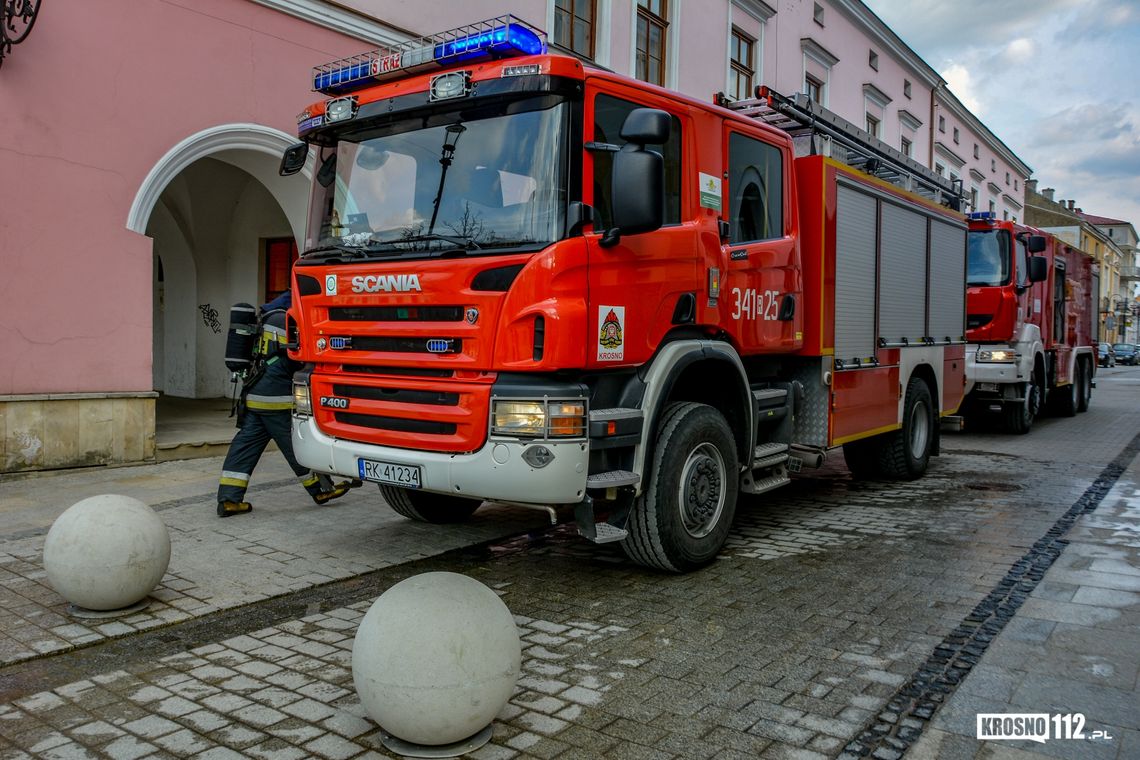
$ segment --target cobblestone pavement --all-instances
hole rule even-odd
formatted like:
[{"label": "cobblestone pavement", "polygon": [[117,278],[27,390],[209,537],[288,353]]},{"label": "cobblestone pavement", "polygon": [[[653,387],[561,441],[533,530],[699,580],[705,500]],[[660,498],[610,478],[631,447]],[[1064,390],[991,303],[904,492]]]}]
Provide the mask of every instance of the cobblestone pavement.
[{"label": "cobblestone pavement", "polygon": [[[1140,432],[1140,369],[1102,371],[1091,411],[1073,419],[1044,419],[1027,437],[988,432],[947,435],[927,477],[914,483],[856,482],[838,458],[783,490],[742,502],[728,547],[713,566],[686,576],[661,575],[630,564],[616,548],[581,542],[569,526],[546,527],[542,513],[486,507],[465,527],[425,526],[398,518],[362,489],[328,508],[314,508],[279,464],[259,469],[252,515],[220,521],[212,513],[217,460],[31,478],[0,487],[0,758],[45,757],[355,758],[389,756],[353,690],[349,659],[356,625],[378,595],[404,577],[435,570],[462,572],[494,588],[515,615],[524,647],[522,679],[478,758],[812,758],[871,753],[881,760],[910,757],[1140,757],[1137,653],[1140,649],[1140,493],[1134,440]],[[171,568],[146,612],[109,622],[77,620],[47,584],[40,560],[45,530],[59,510],[86,494],[125,492],[154,504],[172,533]],[[1106,730],[1111,740],[978,743],[972,726],[976,712],[1084,712],[1088,730]]]}]

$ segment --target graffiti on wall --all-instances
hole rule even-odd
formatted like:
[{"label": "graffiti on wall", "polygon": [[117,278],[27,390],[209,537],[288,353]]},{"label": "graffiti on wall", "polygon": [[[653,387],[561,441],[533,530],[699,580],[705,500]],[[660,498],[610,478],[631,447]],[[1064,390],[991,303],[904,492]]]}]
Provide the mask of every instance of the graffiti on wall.
[{"label": "graffiti on wall", "polygon": [[212,330],[216,334],[220,333],[222,329],[219,317],[219,312],[208,303],[197,306],[200,312],[201,312],[204,324]]}]

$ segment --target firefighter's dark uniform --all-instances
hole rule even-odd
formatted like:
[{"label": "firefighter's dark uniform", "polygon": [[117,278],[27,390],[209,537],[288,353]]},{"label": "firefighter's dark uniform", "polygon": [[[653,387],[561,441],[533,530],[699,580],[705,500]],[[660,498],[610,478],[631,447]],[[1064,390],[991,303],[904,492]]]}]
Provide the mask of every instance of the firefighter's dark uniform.
[{"label": "firefighter's dark uniform", "polygon": [[218,493],[218,516],[225,517],[250,511],[252,507],[244,498],[251,474],[269,441],[274,441],[301,482],[316,503],[323,504],[346,493],[359,482],[348,481],[334,484],[328,475],[316,473],[298,463],[293,452],[291,437],[292,377],[298,366],[288,358],[285,345],[285,309],[273,309],[264,312],[257,351],[263,361],[242,390],[242,403],[239,407],[239,430],[232,442],[224,462]]}]

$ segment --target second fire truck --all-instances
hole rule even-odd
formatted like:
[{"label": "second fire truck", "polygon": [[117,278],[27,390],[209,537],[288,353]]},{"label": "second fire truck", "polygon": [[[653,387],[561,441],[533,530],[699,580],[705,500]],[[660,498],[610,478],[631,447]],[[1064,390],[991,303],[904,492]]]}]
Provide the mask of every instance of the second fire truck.
[{"label": "second fire truck", "polygon": [[969,229],[969,261],[967,279],[967,359],[968,395],[964,410],[976,420],[992,415],[1010,432],[1026,433],[1046,407],[1068,417],[1089,407],[1097,364],[1095,350],[1097,280],[1091,257],[1050,234],[1011,221],[997,221],[991,211],[971,214]]},{"label": "second fire truck", "polygon": [[726,540],[740,495],[767,493],[838,446],[858,474],[908,479],[920,477],[939,447],[939,418],[957,412],[965,385],[964,319],[966,226],[953,188],[931,171],[808,101],[764,91],[747,103],[706,103],[547,51],[541,33],[512,17],[503,17],[316,68],[313,87],[324,95],[299,117],[301,143],[285,153],[283,172],[300,170],[310,149],[316,154],[308,231],[294,275],[290,354],[308,366],[295,377],[294,447],[299,461],[314,469],[378,482],[384,498],[399,514],[425,522],[466,519],[486,500],[548,510],[573,509],[580,534],[596,542],[617,541],[637,562],[670,571],[686,571],[712,561]]}]

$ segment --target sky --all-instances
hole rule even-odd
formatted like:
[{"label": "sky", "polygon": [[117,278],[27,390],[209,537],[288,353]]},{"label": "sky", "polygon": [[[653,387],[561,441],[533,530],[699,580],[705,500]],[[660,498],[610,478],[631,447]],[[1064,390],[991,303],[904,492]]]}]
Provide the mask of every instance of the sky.
[{"label": "sky", "polygon": [[946,81],[954,94],[1033,170],[1039,189],[1053,187],[1056,199],[1072,199],[1087,213],[1131,222],[1140,232],[1140,0],[863,0],[867,5]]}]

